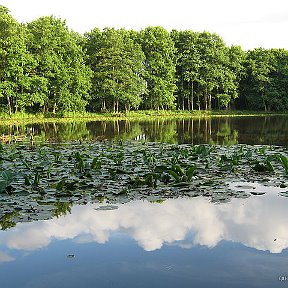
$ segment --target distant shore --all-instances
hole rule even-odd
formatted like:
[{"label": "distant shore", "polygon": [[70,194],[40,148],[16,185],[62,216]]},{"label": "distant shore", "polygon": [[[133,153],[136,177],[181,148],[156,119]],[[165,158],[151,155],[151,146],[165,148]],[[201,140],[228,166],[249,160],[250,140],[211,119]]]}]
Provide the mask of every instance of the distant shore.
[{"label": "distant shore", "polygon": [[11,125],[35,123],[79,122],[82,121],[114,121],[118,120],[139,121],[144,121],[164,119],[166,120],[173,119],[196,118],[219,117],[250,117],[263,116],[284,115],[288,115],[288,112],[277,112],[279,113],[272,112],[258,111],[232,110],[212,111],[196,110],[192,111],[180,110],[142,110],[138,111],[134,111],[114,113],[77,113],[55,114],[50,114],[46,115],[43,113],[34,114],[22,113],[16,113],[11,115],[5,114],[0,114],[0,125]]}]

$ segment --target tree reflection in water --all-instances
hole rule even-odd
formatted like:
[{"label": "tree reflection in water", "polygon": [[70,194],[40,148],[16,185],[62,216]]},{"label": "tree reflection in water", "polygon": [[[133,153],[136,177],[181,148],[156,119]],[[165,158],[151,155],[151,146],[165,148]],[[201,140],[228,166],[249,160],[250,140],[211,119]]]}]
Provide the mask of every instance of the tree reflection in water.
[{"label": "tree reflection in water", "polygon": [[160,119],[148,121],[130,121],[118,120],[106,122],[101,121],[89,122],[52,123],[21,125],[0,126],[0,135],[27,135],[27,131],[32,128],[35,138],[40,141],[47,140],[53,142],[62,142],[78,140],[117,140],[121,139],[126,140],[136,139],[169,143],[189,143],[193,144],[210,143],[224,145],[231,145],[239,143],[252,144],[261,144],[286,145],[288,132],[288,122],[286,116],[268,116],[266,117],[222,117],[191,119],[173,120]]}]

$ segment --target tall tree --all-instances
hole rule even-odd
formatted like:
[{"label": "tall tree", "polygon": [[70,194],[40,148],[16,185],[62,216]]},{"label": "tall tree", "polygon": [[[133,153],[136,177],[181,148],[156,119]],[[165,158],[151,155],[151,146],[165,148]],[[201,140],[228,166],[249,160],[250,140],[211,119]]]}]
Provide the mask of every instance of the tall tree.
[{"label": "tall tree", "polygon": [[240,81],[241,93],[241,102],[239,103],[240,107],[257,110],[262,110],[269,111],[273,110],[275,111],[288,109],[288,91],[287,87],[288,81],[288,52],[283,49],[269,49],[257,48],[248,52],[245,64],[245,77]]},{"label": "tall tree", "polygon": [[30,84],[29,70],[31,70],[32,60],[31,55],[27,52],[26,45],[26,35],[25,27],[17,22],[9,13],[8,9],[4,6],[0,6],[0,97],[2,105],[8,108],[8,113],[11,114],[22,107],[23,99],[26,98],[25,89],[29,88]]},{"label": "tall tree", "polygon": [[[236,46],[232,45],[229,49],[228,47],[229,66],[230,72],[232,72],[234,77],[230,77],[233,79],[233,83],[231,84],[231,88],[234,92],[234,96],[231,101],[235,107],[235,101],[232,101],[236,99],[236,101],[241,97],[240,90],[240,83],[241,79],[245,76],[244,62],[246,58],[246,53],[244,52],[240,46]],[[226,106],[224,102],[222,105]],[[224,100],[225,96],[224,98],[221,98]]]},{"label": "tall tree", "polygon": [[188,30],[182,31],[172,30],[171,36],[175,44],[177,51],[177,63],[176,67],[178,98],[178,107],[182,109],[194,110],[194,103],[195,93],[199,84],[198,79],[199,81],[200,65],[201,65],[199,52],[196,46],[199,33]]},{"label": "tall tree", "polygon": [[37,63],[35,74],[41,79],[35,89],[41,92],[41,100],[37,103],[43,107],[44,112],[71,111],[84,111],[89,97],[89,93],[91,72],[84,62],[84,54],[82,48],[78,43],[74,33],[69,31],[64,21],[51,17],[42,17],[28,24],[29,37],[28,48],[33,55]]},{"label": "tall tree", "polygon": [[[237,97],[236,88],[236,79],[234,74],[230,67],[229,50],[221,38],[216,34],[207,32],[203,32],[199,34],[197,43],[200,56],[200,61],[201,63],[199,76],[200,90],[202,93],[203,105],[205,110],[212,108],[212,101],[223,103],[226,108],[231,99]],[[215,102],[213,106],[218,106]]]},{"label": "tall tree", "polygon": [[272,49],[274,55],[276,59],[276,67],[277,67],[276,71],[271,73],[272,82],[268,90],[269,94],[268,109],[276,111],[283,111],[288,109],[288,51],[283,49]]},{"label": "tall tree", "polygon": [[253,50],[248,51],[246,60],[244,64],[245,66],[245,76],[242,80],[241,83],[242,94],[248,107],[255,110],[263,110],[267,111],[269,108],[266,102],[269,100],[268,91],[271,81],[270,77],[271,73],[276,71],[275,63],[275,55],[273,55],[272,51],[261,48],[257,48]]},{"label": "tall tree", "polygon": [[205,110],[217,107],[227,107],[232,99],[237,97],[237,75],[240,63],[234,64],[231,62],[238,57],[236,48],[229,49],[218,35],[206,32],[200,33],[187,30],[178,32],[174,30],[172,33],[172,37],[175,43],[177,50],[178,105],[183,109],[193,110],[196,104],[199,110],[203,107]]},{"label": "tall tree", "polygon": [[108,109],[117,112],[121,109],[129,110],[131,108],[138,108],[142,100],[141,96],[145,91],[145,83],[142,76],[144,68],[143,62],[145,57],[140,45],[135,40],[134,33],[123,29],[118,30],[111,28],[106,28],[102,31],[95,29],[86,34],[87,39],[86,44],[89,65],[93,71],[93,78],[92,99],[90,107],[93,111],[99,109],[99,104],[101,104],[101,109],[104,110]]},{"label": "tall tree", "polygon": [[158,26],[154,27],[148,27],[140,32],[140,41],[146,57],[145,64],[145,78],[147,85],[148,91],[145,95],[143,107],[152,109],[167,108],[174,108],[176,99],[174,95],[176,88],[175,81],[176,83],[175,73],[176,69],[175,64],[176,60],[175,55],[176,49],[175,51],[174,43],[170,36],[170,33],[163,28]]}]

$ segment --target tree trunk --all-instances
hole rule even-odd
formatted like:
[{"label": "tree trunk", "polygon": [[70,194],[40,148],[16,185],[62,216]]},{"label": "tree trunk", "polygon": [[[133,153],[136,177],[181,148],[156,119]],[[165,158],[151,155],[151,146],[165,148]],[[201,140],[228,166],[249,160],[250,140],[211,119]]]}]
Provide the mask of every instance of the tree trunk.
[{"label": "tree trunk", "polygon": [[17,97],[13,98],[15,99],[14,102],[13,107],[14,105],[15,111],[13,112],[17,113],[18,111]]},{"label": "tree trunk", "polygon": [[265,112],[267,111],[267,107],[265,101],[263,94],[262,96],[263,104]]},{"label": "tree trunk", "polygon": [[53,110],[53,114],[57,113],[56,112],[56,103],[54,101]]},{"label": "tree trunk", "polygon": [[197,101],[198,109],[200,112],[201,108],[200,97],[199,93],[197,96]]},{"label": "tree trunk", "polygon": [[103,99],[102,104],[102,111],[106,111],[106,103],[105,99]]},{"label": "tree trunk", "polygon": [[117,112],[116,111],[116,103],[114,99],[113,101],[113,113]]},{"label": "tree trunk", "polygon": [[48,109],[49,110],[47,105],[44,105],[43,108],[43,113],[48,113]]},{"label": "tree trunk", "polygon": [[125,103],[125,112],[127,113],[130,109],[130,105],[127,103]]},{"label": "tree trunk", "polygon": [[8,110],[10,117],[12,114],[12,112],[11,101],[9,96],[7,96]]},{"label": "tree trunk", "polygon": [[208,101],[209,99],[208,109],[211,110],[212,108],[212,96],[210,93],[209,96]]},{"label": "tree trunk", "polygon": [[192,80],[191,83],[191,109],[193,112],[194,108],[194,94],[193,96],[194,92],[194,84]]},{"label": "tree trunk", "polygon": [[208,107],[207,103],[208,105],[207,100],[207,92],[208,91],[204,92],[204,102],[205,112],[208,108]]}]

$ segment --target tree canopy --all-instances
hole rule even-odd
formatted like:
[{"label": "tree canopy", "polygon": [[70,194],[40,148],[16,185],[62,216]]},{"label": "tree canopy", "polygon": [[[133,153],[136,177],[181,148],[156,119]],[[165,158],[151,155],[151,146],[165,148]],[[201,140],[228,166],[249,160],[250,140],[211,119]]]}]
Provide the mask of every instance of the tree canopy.
[{"label": "tree canopy", "polygon": [[252,110],[278,111],[288,109],[288,51],[284,49],[268,49],[258,48],[248,51],[243,51],[240,46],[227,46],[218,34],[206,32],[196,32],[189,30],[180,31],[174,30],[170,32],[159,26],[145,28],[140,31],[122,29],[106,28],[102,30],[96,28],[82,35],[68,29],[65,21],[52,16],[45,16],[25,24],[17,22],[6,7],[0,5],[0,111],[10,114],[20,111],[54,113],[97,111],[128,111],[132,109],[169,109],[204,110],[236,108]]},{"label": "tree canopy", "polygon": [[120,109],[130,110],[130,108],[137,109],[142,101],[142,96],[146,90],[145,82],[143,77],[144,65],[144,61],[145,57],[140,45],[137,42],[132,32],[122,29],[118,30],[111,28],[105,28],[102,32],[97,28],[86,34],[86,40],[85,45],[88,57],[88,66],[93,70],[92,87],[91,91],[92,99],[88,107],[93,111],[100,109],[103,111],[107,109],[116,112]]},{"label": "tree canopy", "polygon": [[81,46],[77,43],[77,39],[73,33],[69,32],[65,22],[51,16],[49,17],[42,17],[32,22],[27,24],[28,34],[29,40],[27,44],[28,50],[34,57],[36,65],[34,72],[38,80],[38,85],[34,85],[35,95],[34,103],[42,107],[46,112],[67,111],[84,111],[89,97],[90,81],[91,72],[84,62],[85,55]]},{"label": "tree canopy", "polygon": [[173,41],[169,33],[162,27],[156,26],[158,27],[148,27],[140,32],[140,42],[146,58],[145,61],[145,72],[144,77],[146,81],[148,90],[144,97],[144,103],[143,107],[148,109],[171,108],[175,107],[175,99],[174,92],[176,89],[175,80],[175,52],[176,52]]}]

